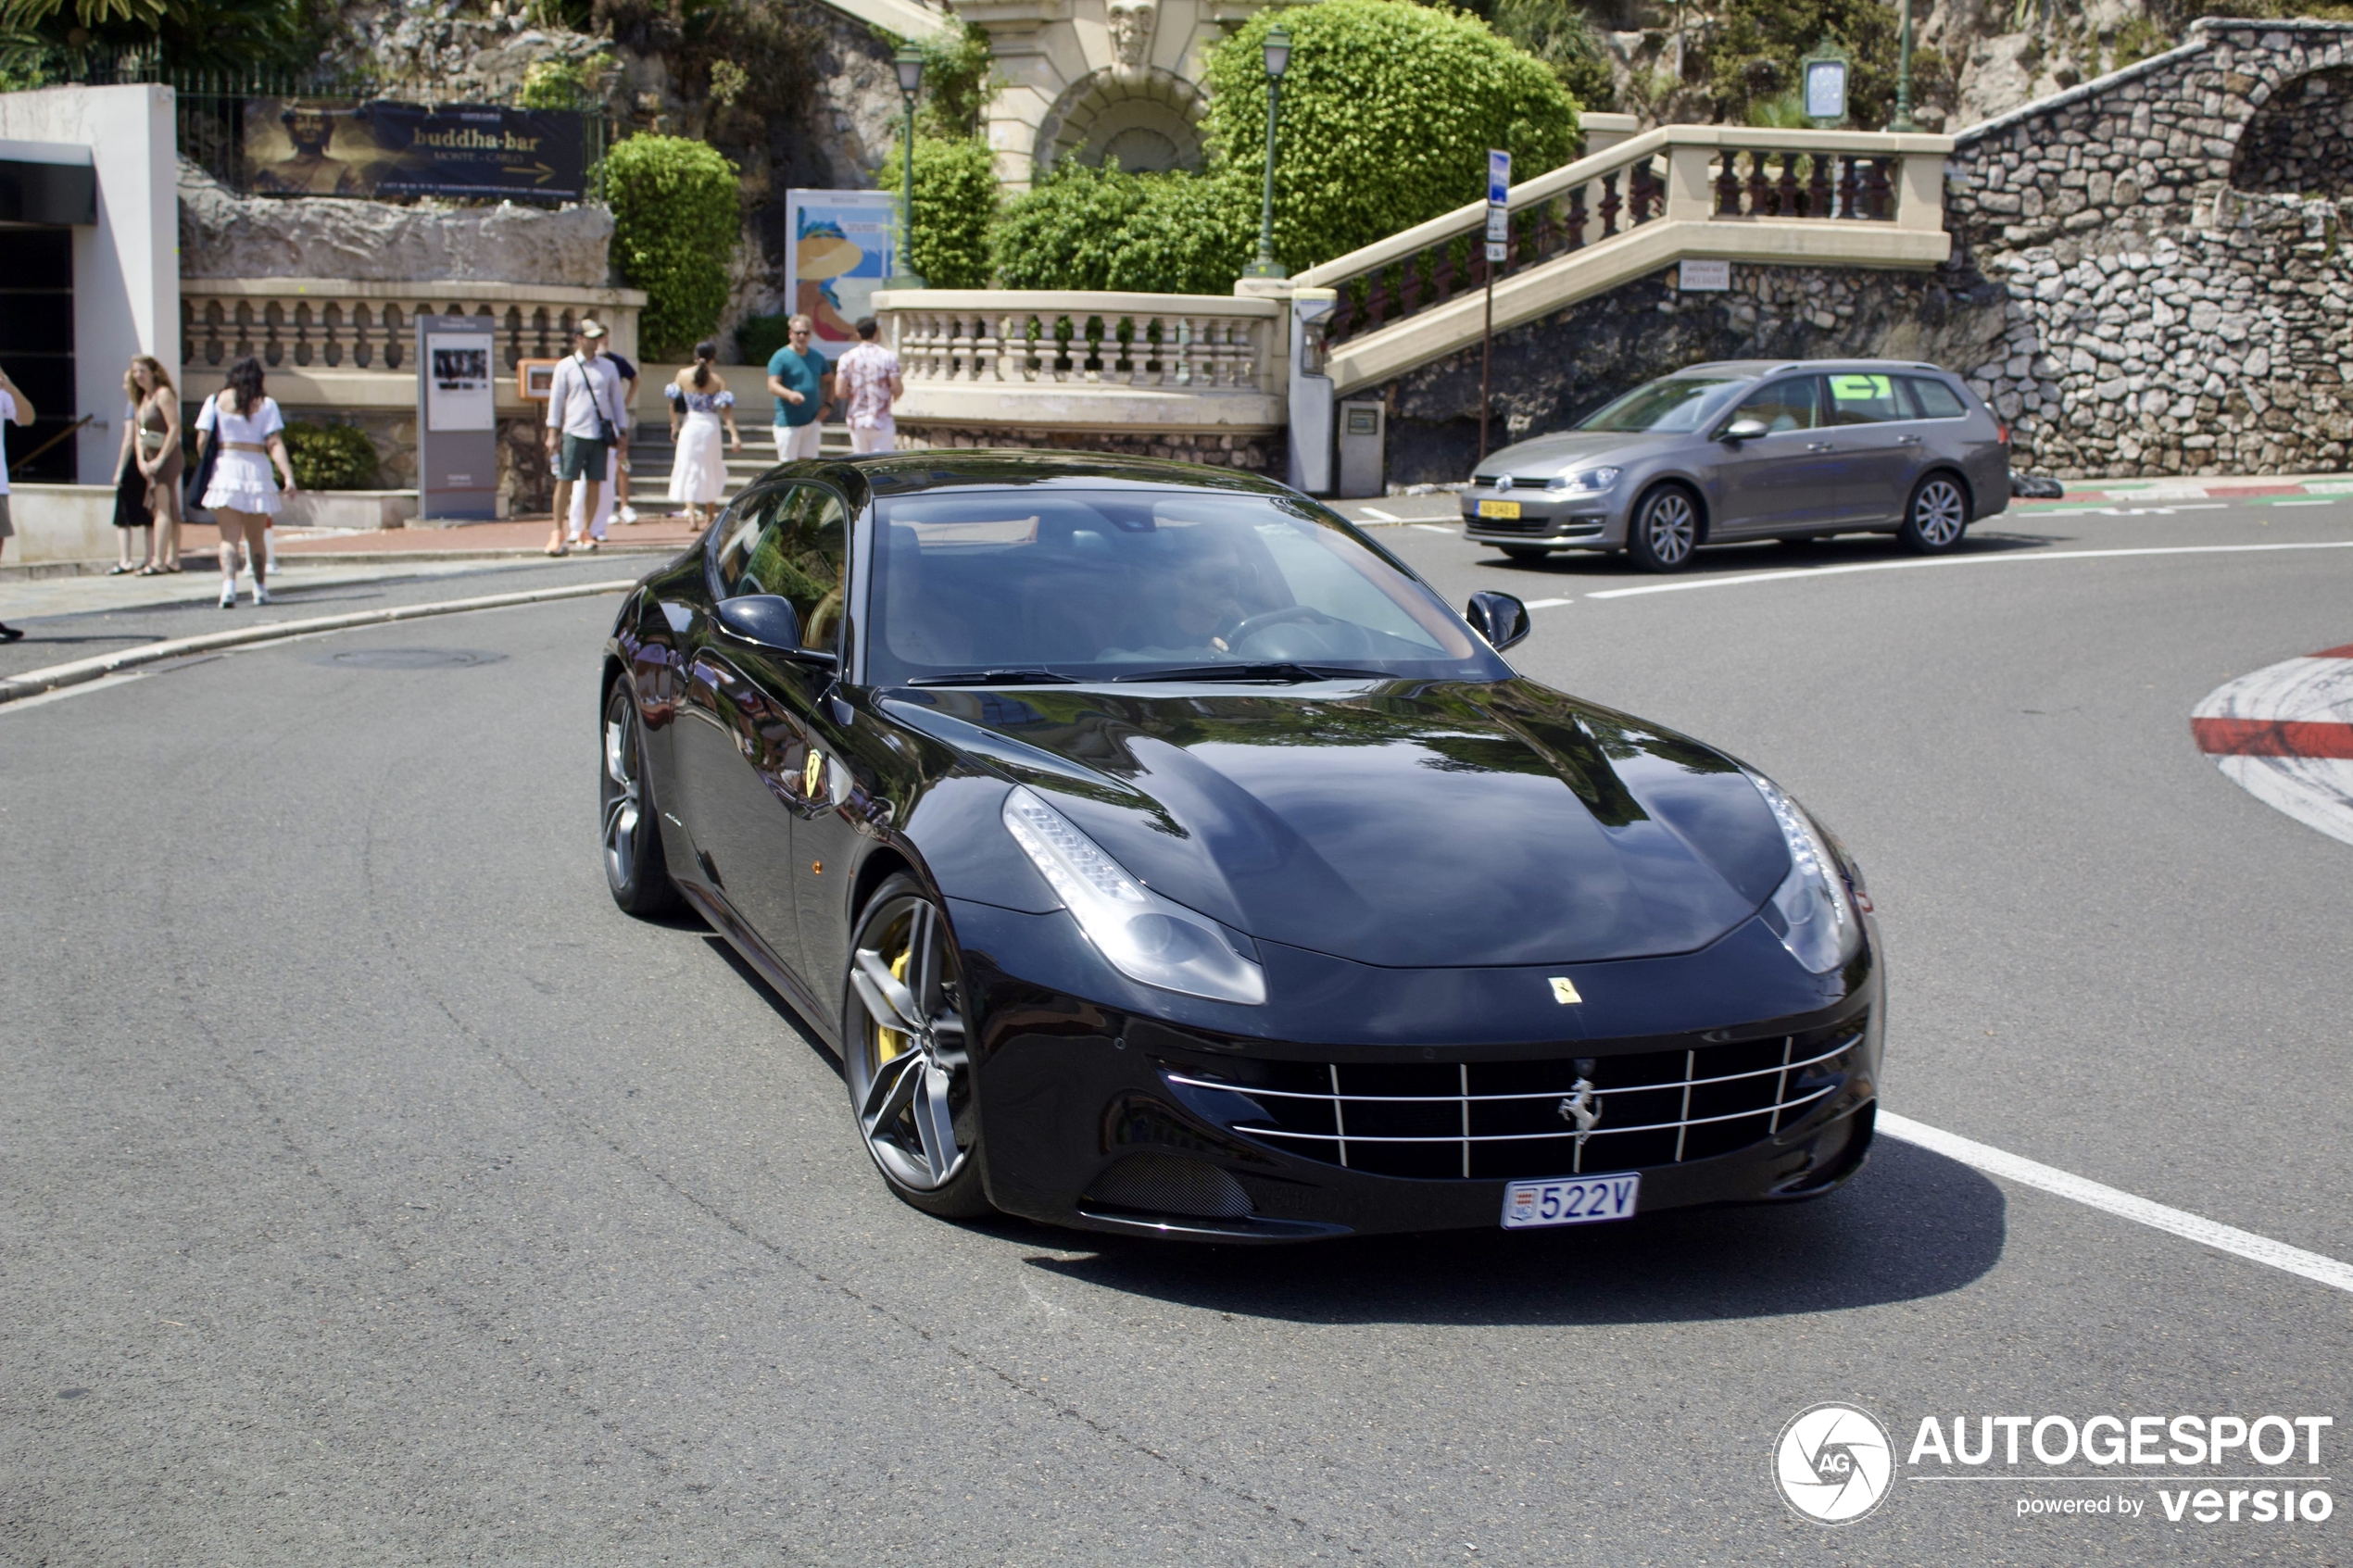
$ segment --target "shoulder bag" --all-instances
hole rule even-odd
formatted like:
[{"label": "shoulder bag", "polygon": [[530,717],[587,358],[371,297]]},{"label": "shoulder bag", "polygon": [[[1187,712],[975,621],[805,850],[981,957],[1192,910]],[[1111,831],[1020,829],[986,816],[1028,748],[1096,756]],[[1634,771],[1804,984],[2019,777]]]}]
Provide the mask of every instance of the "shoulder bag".
[{"label": "shoulder bag", "polygon": [[213,428],[207,430],[198,460],[190,470],[183,485],[183,509],[201,509],[203,497],[209,487],[217,462],[220,445],[218,424],[220,416],[216,404],[217,395],[207,399],[206,407],[214,410],[215,418]]}]

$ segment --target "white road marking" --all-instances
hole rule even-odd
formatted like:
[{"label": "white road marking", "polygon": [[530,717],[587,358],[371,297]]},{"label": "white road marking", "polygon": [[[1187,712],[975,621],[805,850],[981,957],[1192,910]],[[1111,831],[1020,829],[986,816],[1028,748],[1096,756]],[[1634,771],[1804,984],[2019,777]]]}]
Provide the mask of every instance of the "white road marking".
[{"label": "white road marking", "polygon": [[1383,522],[1394,523],[1403,521],[1395,516],[1375,508],[1365,507],[1360,508],[1365,516]]},{"label": "white road marking", "polygon": [[2043,1190],[2165,1232],[2347,1292],[2353,1292],[2353,1265],[2175,1209],[1882,1110],[1877,1114],[1877,1130],[1994,1175]]},{"label": "white road marking", "polygon": [[2270,504],[2282,507],[2311,507],[2335,504],[2336,497],[2323,497],[2316,499],[2287,499],[2271,501]]},{"label": "white road marking", "polygon": [[0,714],[6,714],[94,692],[116,687],[146,678],[151,672],[144,670],[107,676],[94,682],[55,689],[34,696],[0,704]]},{"label": "white road marking", "polygon": [[2165,546],[2057,552],[2022,551],[1955,557],[1878,561],[1807,569],[1804,568],[1665,583],[1588,594],[1591,600],[1754,583],[1808,579],[1860,572],[2137,557],[2290,551],[2353,548],[2353,541],[2334,540],[2297,543],[2188,546]]},{"label": "white road marking", "polygon": [[1526,607],[1531,610],[1563,606],[1572,603],[1573,599],[1567,597],[1550,597],[1525,601]]},{"label": "white road marking", "polygon": [[2201,750],[2211,756],[2223,775],[2267,805],[2334,838],[2353,845],[2353,756],[2345,755],[2344,734],[2353,723],[2353,646],[2329,653],[2286,659],[2227,682],[2208,695],[2192,709],[2192,730]]},{"label": "white road marking", "polygon": [[1422,530],[1445,533],[1452,535],[1458,531],[1453,526],[1429,523],[1415,523],[1410,526]]},{"label": "white road marking", "polygon": [[2038,508],[2032,515],[2038,517],[2087,514],[2124,517],[2149,515],[2171,515],[2182,511],[2204,509],[2223,509],[2229,504],[2225,502],[2181,503],[2141,507],[2085,506]]}]

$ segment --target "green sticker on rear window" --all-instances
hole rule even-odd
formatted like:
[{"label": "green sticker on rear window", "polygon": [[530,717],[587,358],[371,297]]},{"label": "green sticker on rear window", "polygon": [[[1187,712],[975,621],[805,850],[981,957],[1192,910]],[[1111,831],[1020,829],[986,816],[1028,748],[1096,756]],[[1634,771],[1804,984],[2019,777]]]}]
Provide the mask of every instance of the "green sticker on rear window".
[{"label": "green sticker on rear window", "polygon": [[1829,377],[1833,399],[1849,402],[1883,401],[1892,398],[1892,384],[1889,377],[1880,375],[1843,374]]}]

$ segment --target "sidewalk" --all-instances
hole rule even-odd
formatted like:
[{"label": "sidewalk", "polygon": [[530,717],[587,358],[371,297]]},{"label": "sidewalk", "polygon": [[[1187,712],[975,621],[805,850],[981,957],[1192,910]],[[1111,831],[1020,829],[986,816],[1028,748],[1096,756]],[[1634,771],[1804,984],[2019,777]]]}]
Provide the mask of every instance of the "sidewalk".
[{"label": "sidewalk", "polygon": [[[342,565],[439,561],[484,561],[543,557],[551,524],[542,519],[445,526],[411,524],[407,528],[361,532],[336,530],[278,530],[277,549],[281,563],[314,561]],[[674,554],[692,542],[698,531],[684,518],[648,516],[635,526],[611,525],[602,549],[574,556]],[[17,583],[107,576],[112,562],[46,563],[27,568],[0,557],[0,596]],[[139,583],[184,582],[193,574],[217,575],[219,532],[211,526],[190,523],[182,528],[182,553],[184,571],[180,579],[136,579]]]},{"label": "sidewalk", "polygon": [[2219,500],[2249,499],[2278,495],[2320,495],[2353,494],[2353,474],[2333,474],[2227,477],[2223,476],[2063,480],[2066,493],[2063,502],[2013,501],[2016,508],[2095,500],[2206,499]]}]

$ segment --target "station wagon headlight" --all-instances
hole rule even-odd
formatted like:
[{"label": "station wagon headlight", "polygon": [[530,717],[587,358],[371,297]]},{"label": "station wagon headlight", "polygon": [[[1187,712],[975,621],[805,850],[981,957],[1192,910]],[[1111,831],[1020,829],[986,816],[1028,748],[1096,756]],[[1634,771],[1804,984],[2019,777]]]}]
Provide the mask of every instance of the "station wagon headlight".
[{"label": "station wagon headlight", "polygon": [[1763,775],[1747,773],[1775,818],[1790,851],[1793,868],[1764,907],[1763,917],[1793,956],[1812,973],[1827,973],[1853,958],[1861,942],[1860,920],[1846,889],[1843,876],[1818,830],[1793,800]]},{"label": "station wagon headlight", "polygon": [[1615,467],[1599,467],[1556,476],[1548,482],[1548,488],[1573,492],[1596,493],[1609,489],[1619,479],[1621,469]]},{"label": "station wagon headlight", "polygon": [[1006,828],[1055,892],[1090,943],[1123,974],[1150,986],[1244,1005],[1262,1005],[1266,995],[1263,968],[1239,953],[1217,923],[1146,888],[1082,832],[1027,788],[1015,787],[1001,810]]}]

